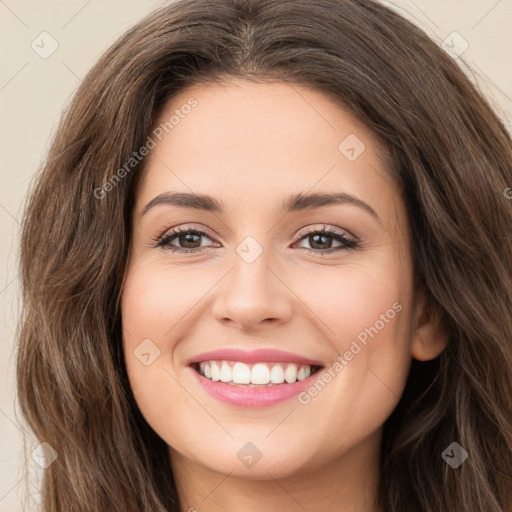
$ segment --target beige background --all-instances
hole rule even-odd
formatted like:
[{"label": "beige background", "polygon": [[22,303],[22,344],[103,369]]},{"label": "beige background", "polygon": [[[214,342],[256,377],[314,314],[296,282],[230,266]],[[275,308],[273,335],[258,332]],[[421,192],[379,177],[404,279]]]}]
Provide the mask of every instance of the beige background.
[{"label": "beige background", "polygon": [[[125,30],[155,7],[167,3],[162,1],[108,0],[70,0],[66,1],[0,0],[0,37],[3,64],[0,71],[1,144],[0,237],[0,512],[16,512],[21,510],[20,497],[26,477],[22,467],[21,425],[16,413],[14,384],[16,319],[19,306],[19,282],[17,268],[19,221],[28,185],[44,156],[62,108],[66,105],[81,79],[103,51]],[[448,42],[456,40],[455,47],[461,47],[467,41],[468,47],[457,60],[490,100],[510,131],[512,127],[512,70],[510,64],[512,44],[512,0],[460,0],[448,2],[444,0],[395,0],[385,2],[421,26],[440,44],[448,36]],[[40,33],[47,31],[58,44],[58,49],[45,60],[31,48],[32,41],[48,49],[51,41],[40,42]],[[450,35],[455,31],[462,37]],[[29,459],[36,470],[35,462]]]}]

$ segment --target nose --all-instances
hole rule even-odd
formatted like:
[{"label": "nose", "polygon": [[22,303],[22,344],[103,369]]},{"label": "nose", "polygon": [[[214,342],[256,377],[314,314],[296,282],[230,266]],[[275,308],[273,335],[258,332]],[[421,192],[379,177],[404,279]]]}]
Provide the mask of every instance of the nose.
[{"label": "nose", "polygon": [[280,274],[279,270],[270,267],[265,251],[254,262],[248,263],[236,255],[234,262],[234,266],[219,285],[213,308],[213,313],[216,320],[225,324],[231,324],[247,331],[257,331],[270,326],[276,327],[289,321],[293,313],[293,300],[294,294],[286,284],[286,280]]}]

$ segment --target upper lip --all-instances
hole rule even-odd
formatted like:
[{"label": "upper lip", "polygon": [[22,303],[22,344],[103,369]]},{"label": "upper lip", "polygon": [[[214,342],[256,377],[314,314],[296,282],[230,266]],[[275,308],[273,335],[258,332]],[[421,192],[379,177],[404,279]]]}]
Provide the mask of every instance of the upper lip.
[{"label": "upper lip", "polygon": [[251,350],[233,347],[235,348],[227,348],[210,351],[199,354],[189,359],[186,364],[189,365],[206,361],[217,360],[215,361],[224,360],[237,361],[246,363],[271,362],[291,362],[304,365],[317,366],[323,366],[321,362],[317,360],[313,360],[287,351],[278,350],[267,348]]}]

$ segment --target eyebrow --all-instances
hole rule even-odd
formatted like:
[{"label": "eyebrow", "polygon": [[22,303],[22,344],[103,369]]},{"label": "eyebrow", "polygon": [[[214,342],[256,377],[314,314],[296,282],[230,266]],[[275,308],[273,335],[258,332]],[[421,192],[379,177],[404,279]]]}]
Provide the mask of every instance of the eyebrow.
[{"label": "eyebrow", "polygon": [[[307,194],[301,193],[291,196],[282,203],[282,212],[294,212],[320,208],[332,205],[343,205],[347,204],[357,206],[363,209],[374,217],[380,222],[379,216],[371,206],[357,197],[347,193],[311,193]],[[152,199],[144,208],[141,215],[145,214],[152,208],[158,205],[170,205],[221,214],[225,213],[223,205],[213,197],[203,194],[195,194],[180,192],[165,192]]]}]

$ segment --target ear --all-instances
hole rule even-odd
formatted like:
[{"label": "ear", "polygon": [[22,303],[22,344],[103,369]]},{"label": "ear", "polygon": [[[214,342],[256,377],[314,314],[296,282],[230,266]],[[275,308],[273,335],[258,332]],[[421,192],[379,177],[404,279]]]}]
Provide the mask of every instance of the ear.
[{"label": "ear", "polygon": [[411,351],[412,357],[421,361],[425,361],[436,358],[446,347],[448,343],[448,332],[441,312],[438,307],[435,307],[431,301],[427,299],[425,293],[421,292],[416,303],[413,318],[413,325]]}]

